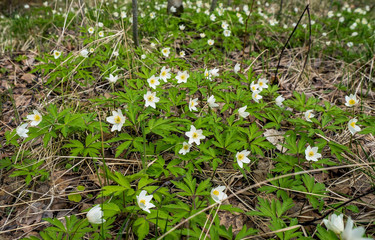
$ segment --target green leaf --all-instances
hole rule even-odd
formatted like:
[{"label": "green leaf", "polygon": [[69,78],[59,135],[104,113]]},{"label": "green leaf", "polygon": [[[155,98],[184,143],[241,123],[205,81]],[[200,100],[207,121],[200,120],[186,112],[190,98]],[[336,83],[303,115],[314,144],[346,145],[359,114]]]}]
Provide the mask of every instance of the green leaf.
[{"label": "green leaf", "polygon": [[149,224],[145,219],[141,217],[142,218],[138,218],[133,224],[133,228],[135,229],[136,236],[137,235],[140,240],[144,239],[145,237],[149,232]]}]

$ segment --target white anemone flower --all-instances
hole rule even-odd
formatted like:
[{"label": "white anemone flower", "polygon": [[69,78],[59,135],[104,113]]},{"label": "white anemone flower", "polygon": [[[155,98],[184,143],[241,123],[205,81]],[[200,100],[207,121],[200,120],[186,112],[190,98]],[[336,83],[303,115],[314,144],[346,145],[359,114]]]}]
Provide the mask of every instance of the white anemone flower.
[{"label": "white anemone flower", "polygon": [[208,45],[212,46],[214,44],[214,40],[210,39],[207,41]]},{"label": "white anemone flower", "polygon": [[318,161],[318,158],[320,158],[323,156],[319,153],[318,152],[318,147],[312,147],[312,149],[310,145],[309,144],[305,151],[305,156],[306,160],[311,161]]},{"label": "white anemone flower", "polygon": [[353,119],[352,119],[348,122],[348,126],[349,130],[353,136],[356,132],[362,131],[360,130],[362,129],[358,126],[356,124],[358,120],[355,118]]},{"label": "white anemone flower", "polygon": [[229,25],[228,24],[226,21],[223,21],[221,25],[221,26],[225,31],[227,29]]},{"label": "white anemone flower", "polygon": [[58,59],[61,55],[61,51],[55,50],[54,50],[53,54],[55,59]]},{"label": "white anemone flower", "polygon": [[147,79],[147,81],[150,87],[154,89],[156,89],[156,88],[159,84],[160,86],[159,77],[155,77],[153,74],[151,77]]},{"label": "white anemone flower", "polygon": [[160,76],[160,80],[161,79],[165,82],[167,82],[168,79],[171,78],[170,69],[169,69],[164,66],[161,70]]},{"label": "white anemone flower", "polygon": [[373,238],[366,238],[362,236],[365,234],[365,229],[362,227],[353,228],[353,222],[351,218],[349,217],[346,224],[345,228],[341,235],[342,239],[345,240],[373,240]]},{"label": "white anemone flower", "polygon": [[162,50],[162,54],[166,57],[168,57],[170,53],[170,49],[168,46],[167,48],[163,48]]},{"label": "white anemone flower", "polygon": [[238,113],[241,117],[245,118],[249,116],[250,113],[246,112],[245,112],[247,108],[247,104],[246,106],[239,108]]},{"label": "white anemone flower", "polygon": [[156,108],[156,104],[155,103],[159,102],[160,98],[156,97],[156,92],[147,91],[147,92],[148,93],[144,94],[145,106],[146,107],[150,106],[155,109]]},{"label": "white anemone flower", "polygon": [[197,111],[196,105],[197,107],[198,103],[198,98],[194,98],[196,99],[190,99],[189,104],[189,110],[192,111]]},{"label": "white anemone flower", "polygon": [[250,84],[250,88],[252,92],[257,91],[258,91],[259,85],[257,84],[254,83],[256,82],[253,82]]},{"label": "white anemone flower", "polygon": [[257,91],[257,90],[252,93],[252,98],[255,102],[259,103],[259,100],[263,98],[262,97],[259,93],[261,92],[259,91]]},{"label": "white anemone flower", "polygon": [[200,33],[200,37],[202,38],[205,38],[206,34],[205,36],[205,33]]},{"label": "white anemone flower", "polygon": [[179,54],[180,57],[185,57],[185,51],[180,51]]},{"label": "white anemone flower", "polygon": [[219,106],[216,102],[215,104],[216,99],[215,99],[214,95],[211,95],[207,100],[208,106],[212,108],[214,108]]},{"label": "white anemone flower", "polygon": [[223,33],[225,37],[229,37],[231,35],[231,31],[227,29],[226,30],[225,29]]},{"label": "white anemone flower", "polygon": [[242,167],[243,169],[243,163],[250,163],[250,159],[247,157],[250,153],[250,151],[244,150],[240,152],[237,152],[236,157],[237,162],[241,169]]},{"label": "white anemone flower", "polygon": [[84,49],[80,51],[80,55],[83,57],[87,58],[88,57],[88,53],[90,53],[86,50],[88,49]]},{"label": "white anemone flower", "polygon": [[99,37],[104,37],[104,32],[102,31],[99,32]]},{"label": "white anemone flower", "polygon": [[21,125],[16,128],[16,132],[20,137],[27,138],[28,136],[27,132],[29,132],[28,128],[27,130],[28,123],[25,123]]},{"label": "white anemone flower", "polygon": [[218,77],[219,76],[218,71],[219,73],[219,69],[217,68],[213,68],[215,69],[211,69],[209,72],[210,75],[214,77]]},{"label": "white anemone flower", "polygon": [[186,142],[183,142],[183,146],[182,147],[179,151],[179,154],[186,155],[186,153],[190,152],[190,149],[192,145]]},{"label": "white anemone flower", "polygon": [[203,131],[200,129],[196,129],[192,124],[190,130],[190,131],[185,133],[186,136],[189,137],[189,142],[187,143],[192,144],[194,142],[198,145],[200,145],[200,140],[206,139],[205,138],[204,134],[203,136]]},{"label": "white anemone flower", "polygon": [[275,101],[277,106],[282,107],[283,107],[283,101],[286,99],[281,95],[279,96],[275,99]]},{"label": "white anemone flower", "polygon": [[216,19],[216,16],[213,14],[210,15],[210,20],[213,21],[217,20]]},{"label": "white anemone flower", "polygon": [[42,116],[37,110],[33,110],[33,112],[34,114],[29,115],[28,114],[27,119],[31,121],[30,125],[33,126],[37,126],[42,120]]},{"label": "white anemone flower", "polygon": [[148,191],[142,190],[138,196],[136,196],[138,205],[141,209],[149,213],[150,213],[150,210],[148,209],[155,207],[155,206],[151,201],[153,197],[153,195],[146,195]]},{"label": "white anemone flower", "polygon": [[234,73],[237,74],[241,67],[240,68],[240,63],[237,63],[234,68]]},{"label": "white anemone flower", "polygon": [[89,33],[92,34],[94,33],[94,28],[93,27],[89,27],[88,30]]},{"label": "white anemone flower", "polygon": [[173,6],[170,7],[170,12],[175,13],[177,9]]},{"label": "white anemone flower", "polygon": [[258,80],[259,90],[260,91],[261,91],[265,88],[269,88],[268,87],[267,83],[270,81],[266,80],[268,79],[262,78]]},{"label": "white anemone flower", "polygon": [[224,186],[219,186],[211,190],[211,196],[212,198],[215,202],[220,203],[225,199],[228,197],[226,193],[224,193],[224,191],[226,187]]},{"label": "white anemone flower", "polygon": [[95,224],[101,224],[105,222],[107,220],[103,219],[103,215],[104,215],[102,210],[100,206],[101,205],[96,205],[95,207],[91,208],[89,212],[86,215],[87,218],[90,223]]},{"label": "white anemone flower", "polygon": [[304,115],[305,115],[305,117],[306,121],[311,122],[312,122],[311,119],[311,118],[315,116],[312,112],[314,111],[312,110],[307,110]]},{"label": "white anemone flower", "polygon": [[189,75],[187,71],[181,72],[182,71],[178,71],[178,73],[176,77],[177,81],[177,83],[187,83],[187,79],[189,78]]},{"label": "white anemone flower", "polygon": [[108,78],[107,76],[106,79],[111,83],[116,83],[116,82],[118,79],[118,75],[114,76],[115,75],[110,74]]},{"label": "white anemone flower", "polygon": [[338,216],[335,214],[333,214],[328,217],[328,221],[327,219],[323,219],[323,221],[328,230],[332,230],[334,232],[338,235],[340,234],[344,231],[344,227],[343,214],[341,214]]},{"label": "white anemone flower", "polygon": [[344,104],[349,107],[356,105],[358,102],[358,101],[355,95],[351,94],[349,96],[345,96],[346,103]]},{"label": "white anemone flower", "polygon": [[185,28],[185,25],[181,24],[180,26],[179,24],[179,28],[182,32]]},{"label": "white anemone flower", "polygon": [[112,132],[116,130],[120,132],[123,125],[125,122],[125,118],[122,113],[120,109],[117,110],[119,111],[112,111],[112,116],[106,118],[107,122],[113,124],[111,131]]}]

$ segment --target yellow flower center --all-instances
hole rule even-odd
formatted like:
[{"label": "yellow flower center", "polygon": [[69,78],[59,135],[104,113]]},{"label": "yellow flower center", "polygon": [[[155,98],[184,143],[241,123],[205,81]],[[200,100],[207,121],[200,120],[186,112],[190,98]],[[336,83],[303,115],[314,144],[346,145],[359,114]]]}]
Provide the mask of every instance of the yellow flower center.
[{"label": "yellow flower center", "polygon": [[355,122],[351,122],[350,125],[351,127],[355,128],[356,124]]},{"label": "yellow flower center", "polygon": [[150,81],[151,84],[154,84],[155,82],[154,78],[153,80],[152,78]]},{"label": "yellow flower center", "polygon": [[183,80],[185,79],[185,75],[181,75],[180,79],[181,77],[181,80]]},{"label": "yellow flower center", "polygon": [[259,82],[259,86],[262,86],[263,84],[263,82]]},{"label": "yellow flower center", "polygon": [[349,105],[354,105],[356,103],[354,99],[350,99],[349,101]]},{"label": "yellow flower center", "polygon": [[154,98],[151,94],[148,98],[148,101],[151,102],[155,99]]},{"label": "yellow flower center", "polygon": [[218,196],[219,195],[219,191],[215,190],[213,192],[214,195]]},{"label": "yellow flower center", "polygon": [[192,108],[195,104],[194,101],[192,101],[191,104]]},{"label": "yellow flower center", "polygon": [[254,86],[251,88],[254,90],[256,90],[256,87]]},{"label": "yellow flower center", "polygon": [[36,114],[34,117],[34,121],[40,121],[40,119],[41,119],[39,115]]},{"label": "yellow flower center", "polygon": [[166,72],[164,70],[161,74],[162,76],[166,76]]},{"label": "yellow flower center", "polygon": [[121,121],[121,117],[118,115],[114,117],[114,120],[116,124],[119,124]]},{"label": "yellow flower center", "polygon": [[259,97],[258,96],[258,94],[255,94],[255,98]]},{"label": "yellow flower center", "polygon": [[193,138],[198,138],[198,135],[195,131],[192,135]]},{"label": "yellow flower center", "polygon": [[55,55],[58,56],[61,54],[59,52],[55,52]]},{"label": "yellow flower center", "polygon": [[308,116],[308,118],[311,118],[311,113],[309,113]]},{"label": "yellow flower center", "polygon": [[244,154],[239,154],[238,156],[238,160],[242,161],[244,158]]},{"label": "yellow flower center", "polygon": [[309,158],[310,157],[314,156],[314,152],[312,151],[311,150],[308,154]]},{"label": "yellow flower center", "polygon": [[163,50],[163,54],[164,52],[166,55],[167,51],[168,50]]},{"label": "yellow flower center", "polygon": [[146,204],[146,200],[142,199],[141,198],[140,203],[141,203],[145,205]]},{"label": "yellow flower center", "polygon": [[188,150],[189,146],[188,145],[184,145],[183,148],[184,150]]}]

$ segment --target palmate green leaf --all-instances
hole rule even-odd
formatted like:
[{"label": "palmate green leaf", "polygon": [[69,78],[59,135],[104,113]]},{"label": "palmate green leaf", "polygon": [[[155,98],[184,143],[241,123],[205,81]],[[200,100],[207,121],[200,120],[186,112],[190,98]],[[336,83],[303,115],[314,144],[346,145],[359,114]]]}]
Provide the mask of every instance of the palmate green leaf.
[{"label": "palmate green leaf", "polygon": [[137,235],[140,240],[144,239],[145,237],[149,232],[149,224],[145,218],[140,217],[133,223],[133,227],[135,230],[136,235]]},{"label": "palmate green leaf", "polygon": [[121,186],[103,186],[102,189],[101,194],[103,197],[112,195],[113,194],[114,196],[118,196],[119,195],[123,193],[121,192],[123,192],[128,189],[128,188]]}]

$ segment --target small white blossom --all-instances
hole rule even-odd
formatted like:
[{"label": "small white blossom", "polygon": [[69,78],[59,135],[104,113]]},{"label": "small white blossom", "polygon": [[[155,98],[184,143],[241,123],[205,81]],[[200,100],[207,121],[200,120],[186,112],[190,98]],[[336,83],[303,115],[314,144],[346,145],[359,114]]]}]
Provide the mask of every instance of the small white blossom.
[{"label": "small white blossom", "polygon": [[183,142],[183,146],[182,147],[179,151],[179,154],[185,155],[186,153],[190,152],[190,149],[192,145],[186,142]]},{"label": "small white blossom", "polygon": [[328,230],[332,230],[334,232],[338,235],[342,233],[344,231],[344,227],[343,214],[341,214],[338,216],[335,214],[333,214],[328,217],[328,221],[327,219],[324,219],[323,221],[326,226]]},{"label": "small white blossom", "polygon": [[170,7],[170,12],[175,13],[177,9],[173,6]]},{"label": "small white blossom", "polygon": [[156,108],[156,104],[155,103],[159,102],[160,98],[156,97],[156,92],[147,91],[147,92],[148,93],[144,94],[145,106],[146,107],[150,106],[155,109]]},{"label": "small white blossom", "polygon": [[211,21],[215,21],[216,20],[216,16],[213,14],[211,14],[210,19]]},{"label": "small white blossom", "polygon": [[215,202],[220,203],[225,199],[228,197],[226,193],[224,193],[224,191],[226,187],[224,186],[219,186],[211,190],[211,196],[212,198]]},{"label": "small white blossom", "polygon": [[29,115],[28,114],[27,119],[31,121],[30,125],[33,126],[37,126],[42,120],[42,116],[37,110],[33,110],[33,112],[34,114]]},{"label": "small white blossom", "polygon": [[208,106],[212,108],[220,106],[216,103],[215,104],[216,99],[215,99],[214,95],[211,95],[207,100]]},{"label": "small white blossom", "polygon": [[147,81],[151,88],[156,89],[156,88],[159,84],[160,86],[159,77],[155,77],[153,74],[151,77],[147,79]]},{"label": "small white blossom", "polygon": [[247,157],[250,153],[250,151],[244,150],[240,152],[237,152],[236,157],[237,162],[241,169],[242,167],[243,169],[243,163],[250,163],[250,159]]},{"label": "small white blossom", "polygon": [[318,147],[313,147],[312,149],[310,145],[309,144],[305,151],[305,156],[306,160],[311,161],[318,161],[318,158],[321,158],[322,155],[319,153],[318,152]]},{"label": "small white blossom", "polygon": [[25,123],[21,125],[16,128],[16,132],[20,137],[27,138],[28,136],[27,132],[29,132],[28,128],[27,130],[28,123]]},{"label": "small white blossom", "polygon": [[153,197],[153,195],[146,195],[148,191],[142,190],[138,196],[136,196],[138,205],[141,209],[149,213],[150,213],[150,210],[148,209],[155,207],[155,206],[151,201]]},{"label": "small white blossom", "polygon": [[223,21],[221,25],[221,26],[225,31],[227,29],[229,25],[228,24],[226,21]]},{"label": "small white blossom", "polygon": [[223,33],[225,37],[229,37],[231,33],[231,31],[227,29],[226,30],[225,29]]},{"label": "small white blossom", "polygon": [[358,102],[358,101],[355,95],[351,94],[350,95],[345,97],[346,102],[345,105],[349,107],[356,105]]},{"label": "small white blossom", "polygon": [[55,50],[54,50],[53,54],[55,59],[58,59],[61,55],[61,51]]},{"label": "small white blossom", "polygon": [[200,140],[206,139],[205,138],[204,134],[203,136],[203,131],[200,129],[196,129],[192,124],[190,130],[190,131],[185,133],[186,136],[189,137],[189,142],[187,143],[192,144],[194,142],[198,145],[200,145]]},{"label": "small white blossom", "polygon": [[88,30],[89,33],[92,34],[94,33],[94,28],[93,27],[89,27]]},{"label": "small white blossom", "polygon": [[360,130],[362,129],[358,126],[356,124],[358,120],[355,118],[353,119],[352,119],[348,122],[348,126],[349,130],[353,136],[356,132],[362,131]]},{"label": "small white blossom", "polygon": [[267,83],[270,81],[266,80],[268,79],[262,78],[258,80],[259,90],[260,91],[261,91],[265,88],[269,88],[268,87]]},{"label": "small white blossom", "polygon": [[283,101],[286,99],[281,95],[279,96],[275,99],[275,101],[277,106],[282,107],[283,107]]},{"label": "small white blossom", "polygon": [[179,53],[180,57],[185,57],[185,51],[180,51]]},{"label": "small white blossom", "polygon": [[119,108],[118,111],[112,111],[112,116],[106,118],[107,122],[113,124],[111,131],[112,132],[116,130],[120,132],[123,125],[125,122],[125,117],[123,115],[121,110]]},{"label": "small white blossom", "polygon": [[238,113],[241,117],[245,118],[249,116],[249,113],[247,112],[245,112],[247,108],[247,105],[241,108],[239,108]]},{"label": "small white blossom", "polygon": [[167,82],[168,79],[171,78],[170,69],[169,69],[164,66],[163,66],[162,70],[161,68],[160,79],[161,79],[165,82]]},{"label": "small white blossom", "polygon": [[192,111],[197,111],[196,105],[197,107],[198,103],[198,98],[194,98],[196,99],[190,99],[189,104],[189,110]]},{"label": "small white blossom", "polygon": [[256,82],[253,82],[250,84],[250,88],[252,92],[257,91],[258,91],[259,85],[257,84],[254,83]]},{"label": "small white blossom", "polygon": [[311,119],[311,118],[315,116],[312,112],[314,111],[312,110],[307,110],[305,113],[305,117],[306,121],[311,122],[312,122]]},{"label": "small white blossom", "polygon": [[362,236],[365,234],[365,229],[362,227],[353,228],[353,222],[351,218],[349,217],[346,224],[345,228],[341,235],[342,239],[345,240],[373,240],[373,238],[366,238]]},{"label": "small white blossom", "polygon": [[110,73],[109,77],[106,77],[107,80],[111,83],[116,83],[116,82],[118,79],[118,75],[114,76],[111,74]]},{"label": "small white blossom", "polygon": [[202,38],[205,38],[206,34],[205,36],[205,33],[200,33],[200,37]]},{"label": "small white blossom", "polygon": [[262,97],[259,93],[261,92],[259,91],[257,91],[257,90],[252,93],[252,98],[255,102],[259,103],[259,100],[263,98]]},{"label": "small white blossom", "polygon": [[90,223],[95,224],[101,224],[105,222],[107,220],[103,219],[103,215],[104,215],[102,210],[101,209],[100,205],[96,205],[95,207],[91,208],[89,212],[86,215],[87,218]]},{"label": "small white blossom", "polygon": [[87,58],[88,57],[88,53],[90,53],[86,50],[88,49],[84,49],[80,51],[80,55],[83,57]]},{"label": "small white blossom", "polygon": [[189,78],[189,75],[187,71],[181,72],[182,71],[178,71],[178,73],[176,77],[177,81],[177,83],[187,83],[187,79]]},{"label": "small white blossom", "polygon": [[102,31],[99,32],[99,37],[104,37],[104,32]]},{"label": "small white blossom", "polygon": [[207,41],[208,45],[212,46],[214,44],[214,40],[210,39]]},{"label": "small white blossom", "polygon": [[179,28],[182,32],[185,28],[185,25],[181,24],[183,25],[179,25]]},{"label": "small white blossom", "polygon": [[170,53],[170,49],[168,46],[167,48],[163,48],[162,50],[162,54],[166,57],[168,57]]},{"label": "small white blossom", "polygon": [[237,63],[234,68],[234,73],[237,74],[238,72],[239,70],[240,72],[240,65],[241,64]]}]

